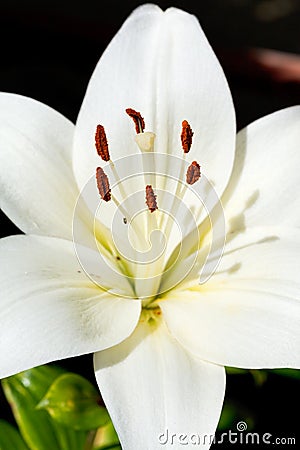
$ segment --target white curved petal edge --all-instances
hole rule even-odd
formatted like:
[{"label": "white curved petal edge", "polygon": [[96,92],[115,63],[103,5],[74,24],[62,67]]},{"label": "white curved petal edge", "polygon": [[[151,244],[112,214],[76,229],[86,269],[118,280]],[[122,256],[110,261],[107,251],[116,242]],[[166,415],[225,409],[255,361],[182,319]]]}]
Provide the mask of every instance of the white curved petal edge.
[{"label": "white curved petal edge", "polygon": [[91,282],[87,277],[76,259],[72,243],[61,239],[32,236],[14,236],[0,240],[0,259],[1,263],[0,284],[1,288],[0,313],[1,317],[0,340],[0,377],[2,378],[38,365],[61,359],[101,350],[117,344],[131,334],[139,319],[141,306],[139,301],[134,301],[109,294]]},{"label": "white curved petal edge", "polygon": [[74,131],[74,125],[66,118],[51,108],[35,100],[20,95],[5,93],[0,93],[0,204],[2,209],[15,224],[25,233],[54,236],[70,239],[72,238],[72,217],[78,193],[78,189],[72,172],[72,147]]},{"label": "white curved petal edge", "polygon": [[96,353],[94,357],[95,372],[98,385],[119,437],[123,450],[141,449],[150,450],[158,450],[162,448],[179,448],[182,444],[182,434],[187,436],[183,439],[191,445],[197,439],[197,448],[208,449],[213,438],[221,412],[225,388],[225,371],[223,367],[201,361],[186,351],[169,334],[164,325],[156,326],[146,322],[140,322],[133,334],[122,343],[111,349]]},{"label": "white curved petal edge", "polygon": [[194,132],[192,149],[187,156],[188,161],[198,159],[203,172],[213,184],[220,196],[228,180],[233,164],[235,141],[235,114],[231,96],[224,73],[203,32],[196,17],[176,8],[169,8],[164,12],[154,5],[145,5],[138,8],[130,15],[103,54],[92,76],[77,120],[74,147],[74,170],[79,186],[83,186],[94,173],[99,161],[95,150],[94,139],[97,123],[105,127],[112,161],[139,151],[135,141],[135,130],[132,122],[125,112],[125,108],[133,108],[141,113],[145,120],[146,130],[156,134],[155,152],[167,153],[183,157],[180,137],[183,120],[188,120]]},{"label": "white curved petal edge", "polygon": [[190,351],[205,360],[227,366],[246,368],[300,368],[300,357],[299,353],[300,343],[300,289],[299,272],[300,234],[298,230],[278,228],[260,228],[248,233],[248,241],[242,233],[228,245],[217,272],[206,284],[196,286],[192,289],[172,293],[159,303],[171,334]]},{"label": "white curved petal edge", "polygon": [[300,106],[294,106],[270,114],[254,122],[238,133],[235,163],[230,181],[222,199],[224,205],[229,227],[232,233],[248,227],[259,226],[271,226],[278,225],[291,227],[300,225],[300,199],[298,194],[300,187],[300,179],[299,175],[300,167],[299,149],[300,133]]}]

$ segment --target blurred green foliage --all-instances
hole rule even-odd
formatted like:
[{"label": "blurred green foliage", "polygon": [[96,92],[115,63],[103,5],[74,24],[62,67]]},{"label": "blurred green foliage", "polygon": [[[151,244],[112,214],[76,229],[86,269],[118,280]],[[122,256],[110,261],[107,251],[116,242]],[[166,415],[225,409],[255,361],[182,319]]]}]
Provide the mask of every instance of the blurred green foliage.
[{"label": "blurred green foliage", "polygon": [[2,386],[6,397],[10,405],[19,430],[4,421],[0,421],[0,450],[66,450],[97,450],[120,449],[118,438],[105,408],[99,405],[100,397],[94,386],[87,380],[79,375],[67,372],[59,367],[45,365],[21,373],[2,380]]},{"label": "blurred green foliage", "polygon": [[[0,419],[0,450],[63,450],[122,450],[116,432],[106,409],[101,404],[101,398],[95,386],[82,376],[52,365],[46,365],[32,369],[2,380],[2,386],[6,397],[11,407],[18,428]],[[239,419],[246,421],[249,430],[255,429],[255,412],[238,401],[226,396],[222,413],[217,431],[231,430]],[[253,385],[258,389],[266,383],[270,374],[278,376],[300,379],[300,371],[289,369],[263,370],[245,370],[227,367],[226,372],[229,377],[251,376]]]},{"label": "blurred green foliage", "polygon": [[58,377],[52,384],[43,398],[37,406],[37,409],[46,409],[52,418],[59,423],[70,427],[76,430],[87,430],[96,429],[108,423],[110,419],[106,409],[102,406],[99,406],[101,399],[99,394],[93,385],[81,376],[73,373],[67,373]]}]

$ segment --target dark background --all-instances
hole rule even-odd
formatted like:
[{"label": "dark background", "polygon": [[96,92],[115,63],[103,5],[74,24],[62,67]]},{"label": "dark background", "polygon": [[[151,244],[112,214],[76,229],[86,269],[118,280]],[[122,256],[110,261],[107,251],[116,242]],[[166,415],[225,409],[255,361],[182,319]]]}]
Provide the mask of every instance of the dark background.
[{"label": "dark background", "polygon": [[[89,78],[104,49],[131,11],[143,1],[70,1],[2,0],[0,6],[0,90],[29,96],[48,104],[75,122]],[[261,48],[278,50],[300,55],[300,0],[212,0],[195,2],[186,1],[156,2],[164,9],[170,6],[176,6],[195,14],[198,18],[224,69],[231,88],[236,109],[238,130],[257,118],[279,109],[300,103],[300,63],[293,63],[293,70],[283,61],[275,71],[265,67],[254,59],[250,49]],[[299,428],[299,380],[271,374],[260,388],[255,385],[252,375],[229,375],[226,398],[242,405],[236,421],[245,419],[246,409],[255,419],[254,431],[268,432],[284,436],[294,436]],[[85,375],[94,382],[91,355],[61,362],[63,366]],[[20,232],[2,214],[1,219],[1,236]],[[0,402],[0,417],[12,418],[2,396]]]}]

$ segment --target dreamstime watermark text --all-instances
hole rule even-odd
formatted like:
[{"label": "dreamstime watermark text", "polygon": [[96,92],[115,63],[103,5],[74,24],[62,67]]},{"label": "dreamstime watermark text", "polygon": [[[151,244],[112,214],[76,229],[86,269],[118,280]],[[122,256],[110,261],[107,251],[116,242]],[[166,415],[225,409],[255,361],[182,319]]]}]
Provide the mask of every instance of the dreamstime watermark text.
[{"label": "dreamstime watermark text", "polygon": [[215,444],[228,444],[233,445],[237,444],[250,445],[267,445],[271,444],[276,445],[296,445],[296,438],[293,436],[276,436],[273,434],[268,432],[264,433],[253,432],[247,431],[247,422],[241,421],[236,424],[236,430],[229,430],[218,435],[193,433],[188,434],[171,432],[168,428],[158,436],[159,445],[166,446],[174,445],[174,447],[178,448],[178,446],[201,446]]}]

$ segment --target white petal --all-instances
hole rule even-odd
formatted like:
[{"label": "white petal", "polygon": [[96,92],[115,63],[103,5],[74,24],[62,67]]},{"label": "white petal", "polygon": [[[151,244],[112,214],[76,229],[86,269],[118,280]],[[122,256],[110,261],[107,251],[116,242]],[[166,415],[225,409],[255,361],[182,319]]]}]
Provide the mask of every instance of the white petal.
[{"label": "white petal", "polygon": [[254,122],[238,134],[237,141],[236,159],[231,179],[224,195],[223,202],[231,231],[245,229],[250,226],[271,226],[275,225],[300,226],[300,198],[298,194],[300,187],[300,179],[299,175],[300,169],[299,144],[300,140],[300,106],[295,106],[276,112]]},{"label": "white petal", "polygon": [[0,140],[1,144],[0,159],[0,175],[1,207],[13,222],[24,232],[68,238],[72,238],[72,216],[78,194],[78,189],[72,172],[71,153],[74,129],[74,125],[67,119],[54,110],[43,104],[29,98],[14,94],[0,93]]},{"label": "white petal", "polygon": [[[200,449],[209,448],[209,438],[214,434],[219,418],[223,402],[225,386],[225,375],[223,367],[201,361],[184,350],[169,334],[164,325],[157,328],[146,323],[140,323],[132,335],[121,344],[113,348],[95,354],[95,371],[100,390],[113,421],[120,439],[123,450],[141,449],[150,450],[165,448],[178,448],[183,444],[179,441],[181,433],[187,436],[183,439],[191,445],[194,434],[200,436],[201,442]],[[172,445],[170,440],[172,434],[177,434]],[[204,443],[204,435],[208,435]]]},{"label": "white petal", "polygon": [[259,229],[252,236],[253,240],[246,245],[239,245],[238,241],[226,250],[217,274],[206,284],[186,291],[170,293],[168,299],[160,302],[166,322],[172,334],[193,353],[206,360],[229,366],[249,368],[300,367],[299,349],[300,345],[300,286],[299,275],[300,233],[291,231],[289,237],[286,230],[282,233],[275,229]]},{"label": "white petal", "polygon": [[126,116],[125,109],[131,107],[141,112],[146,121],[146,130],[156,133],[155,150],[181,156],[183,155],[180,137],[182,120],[187,119],[195,133],[191,152],[186,156],[191,160],[198,159],[207,177],[213,181],[220,194],[228,180],[233,165],[235,134],[235,120],[232,100],[224,74],[196,18],[178,9],[172,8],[163,13],[156,5],[145,5],[135,10],[122,27],[102,56],[91,79],[77,122],[75,138],[74,168],[80,187],[94,174],[96,166],[100,163],[94,144],[94,137],[97,124],[103,124],[106,130],[112,160],[134,153],[139,150],[134,140],[135,134],[133,123],[130,118]]},{"label": "white petal", "polygon": [[72,243],[60,239],[28,236],[14,236],[0,241],[1,261],[0,284],[1,295],[0,308],[1,321],[0,336],[0,377],[4,377],[41,364],[60,359],[100,350],[119,343],[129,335],[135,327],[140,313],[140,302],[113,296],[100,289],[85,276],[74,254]]}]

